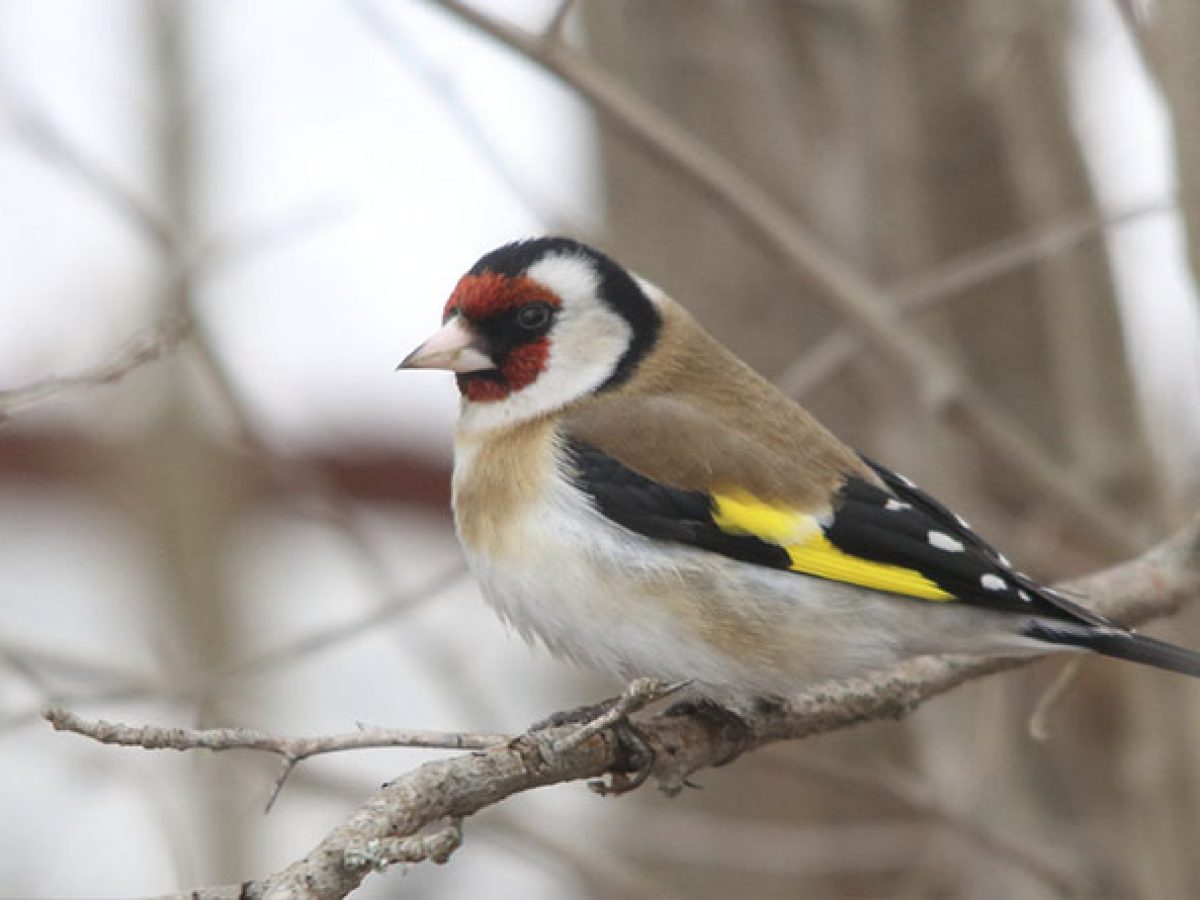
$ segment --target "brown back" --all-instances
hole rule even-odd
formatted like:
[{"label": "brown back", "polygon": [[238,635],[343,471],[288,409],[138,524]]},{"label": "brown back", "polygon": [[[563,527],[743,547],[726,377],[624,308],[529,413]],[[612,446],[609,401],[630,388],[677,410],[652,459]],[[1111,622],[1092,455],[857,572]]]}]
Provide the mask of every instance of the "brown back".
[{"label": "brown back", "polygon": [[875,481],[874,476],[861,460],[811,416],[709,336],[685,310],[667,299],[663,301],[663,325],[657,348],[623,387],[582,400],[566,412],[566,431],[648,477],[683,489],[746,492],[762,500],[788,503],[802,509],[822,508],[848,472]]}]

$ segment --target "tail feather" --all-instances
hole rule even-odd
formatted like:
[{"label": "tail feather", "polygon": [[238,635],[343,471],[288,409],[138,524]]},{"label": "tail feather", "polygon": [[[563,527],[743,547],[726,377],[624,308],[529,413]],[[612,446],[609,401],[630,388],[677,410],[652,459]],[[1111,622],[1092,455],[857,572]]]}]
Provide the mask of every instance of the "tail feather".
[{"label": "tail feather", "polygon": [[1041,621],[1033,621],[1022,631],[1025,636],[1060,646],[1074,646],[1108,656],[1200,678],[1200,653],[1147,636],[1117,628],[1098,627],[1084,624]]}]

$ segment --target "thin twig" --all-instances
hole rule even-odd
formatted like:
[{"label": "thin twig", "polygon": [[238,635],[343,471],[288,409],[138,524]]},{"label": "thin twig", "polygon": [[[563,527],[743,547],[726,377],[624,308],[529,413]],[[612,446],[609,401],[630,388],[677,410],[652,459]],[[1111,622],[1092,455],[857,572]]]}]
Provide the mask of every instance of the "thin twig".
[{"label": "thin twig", "polygon": [[1015,836],[991,827],[984,818],[965,814],[938,801],[931,791],[911,777],[896,771],[874,772],[850,766],[833,759],[800,759],[769,751],[756,758],[775,775],[790,777],[804,775],[819,780],[836,782],[838,787],[847,786],[872,793],[886,795],[959,839],[1001,859],[1032,876],[1059,897],[1076,897],[1079,886],[1063,868],[1048,858],[1046,853]]},{"label": "thin twig", "polygon": [[682,900],[683,896],[650,868],[642,857],[612,849],[570,825],[565,818],[559,822],[544,816],[535,817],[502,814],[498,811],[487,818],[474,821],[473,834],[483,835],[509,852],[560,871],[567,865],[589,890],[588,895],[605,897],[653,898],[657,900]]},{"label": "thin twig", "polygon": [[69,375],[46,377],[20,387],[0,391],[0,422],[16,411],[36,404],[75,388],[115,384],[142,366],[161,358],[173,350],[189,333],[190,325],[186,317],[170,313],[147,329],[134,335],[102,362]]},{"label": "thin twig", "polygon": [[270,811],[288,776],[297,764],[312,756],[360,749],[405,748],[464,750],[484,750],[513,740],[511,735],[464,732],[401,730],[362,725],[356,732],[312,737],[282,736],[245,728],[187,729],[149,725],[135,726],[84,718],[63,708],[48,708],[41,714],[56,730],[76,733],[102,743],[122,746],[183,751],[201,749],[217,752],[234,749],[253,750],[273,753],[283,758],[283,764],[266,805],[266,811]]},{"label": "thin twig", "polygon": [[[1150,216],[1170,211],[1177,205],[1175,200],[1144,203],[1110,215],[1087,212],[1074,215],[1052,225],[962,254],[928,272],[896,285],[893,289],[894,299],[906,315],[916,314],[965,295],[969,290],[1053,255],[1065,252],[1107,232]],[[860,351],[861,343],[851,330],[843,327],[836,330],[812,347],[778,376],[776,383],[788,395],[802,400],[838,373]]]},{"label": "thin twig", "polygon": [[134,681],[138,676],[132,668],[123,668],[120,663],[109,660],[95,660],[86,658],[59,647],[41,645],[28,641],[0,640],[0,655],[22,668],[36,671],[39,682],[45,682],[47,670],[66,677],[93,682],[102,680],[117,681]]},{"label": "thin twig", "polygon": [[1049,717],[1054,708],[1075,682],[1085,660],[1081,657],[1076,657],[1065,662],[1051,684],[1043,693],[1035,706],[1028,723],[1029,734],[1035,741],[1044,742],[1049,739]]},{"label": "thin twig", "polygon": [[1136,223],[1148,217],[1169,213],[1179,206],[1176,198],[1141,203],[1115,212],[1087,211],[1074,214],[1045,226],[959,255],[925,273],[913,277],[895,286],[894,295],[904,309],[920,310],[950,300],[966,291],[1046,258],[1064,253],[1091,240],[1103,238],[1108,232]]},{"label": "thin twig", "polygon": [[[48,164],[75,179],[116,216],[126,221],[162,253],[173,286],[190,279],[200,280],[219,269],[257,257],[318,226],[325,226],[337,210],[327,204],[246,234],[232,237],[220,235],[193,247],[183,247],[169,218],[154,208],[54,125],[50,118],[37,110],[33,104],[20,100],[0,72],[0,97],[17,138],[32,152]],[[0,423],[12,412],[38,403],[76,387],[115,383],[141,366],[173,351],[194,329],[189,308],[177,305],[156,324],[129,339],[109,360],[71,375],[45,378],[18,388],[0,391]]]},{"label": "thin twig", "polygon": [[0,74],[0,100],[4,105],[15,136],[33,153],[43,159],[53,167],[79,180],[121,218],[128,222],[153,245],[164,252],[175,248],[175,236],[167,218],[95,160],[86,154],[45,115],[39,112],[34,105],[18,97],[11,84]]},{"label": "thin twig", "polygon": [[486,733],[422,730],[402,730],[363,725],[357,731],[340,734],[303,737],[278,735],[247,728],[196,729],[163,727],[151,725],[133,726],[85,718],[62,708],[49,708],[42,715],[56,730],[73,732],[93,739],[100,743],[156,749],[187,750],[204,749],[216,752],[233,749],[254,750],[273,753],[298,760],[321,754],[371,748],[398,748],[472,750],[486,749],[513,740],[511,735]]},{"label": "thin twig", "polygon": [[[174,310],[152,325],[130,337],[104,361],[66,376],[48,376],[19,387],[0,390],[0,424],[13,413],[38,404],[74,389],[115,384],[142,366],[159,360],[175,350],[192,332],[192,324],[189,317]],[[252,260],[315,228],[326,226],[340,208],[325,205],[237,236],[221,235],[205,243],[190,262],[188,268],[196,278],[208,278],[223,268]],[[119,204],[118,199],[94,183],[88,183],[111,203]],[[83,155],[71,150],[70,159],[81,159]]]},{"label": "thin twig", "polygon": [[391,599],[341,624],[323,629],[241,662],[235,663],[212,675],[203,687],[203,691],[212,691],[250,675],[259,675],[275,669],[293,664],[312,655],[369,633],[377,633],[380,626],[436,598],[464,577],[466,570],[463,562],[457,562],[432,576],[413,589],[393,594]]},{"label": "thin twig", "polygon": [[263,223],[247,225],[228,230],[199,243],[193,257],[192,264],[198,277],[206,282],[219,272],[254,261],[346,218],[352,209],[349,203],[330,198],[302,207],[276,219]]},{"label": "thin twig", "polygon": [[[928,837],[906,817],[877,817],[858,822],[837,819],[811,823],[791,822],[788,817],[742,817],[731,809],[709,812],[692,806],[668,808],[648,805],[638,812],[636,825],[614,836],[618,852],[653,859],[671,871],[674,867],[737,871],[779,879],[781,884],[797,884],[802,879],[852,877],[871,874],[887,877],[911,870]],[[904,898],[903,891],[894,896]]]},{"label": "thin twig", "polygon": [[553,16],[543,32],[542,39],[545,46],[551,50],[563,43],[565,26],[566,22],[576,3],[576,0],[560,0]]},{"label": "thin twig", "polygon": [[0,643],[0,661],[27,683],[30,687],[44,695],[50,692],[50,685],[43,675],[26,656]]},{"label": "thin twig", "polygon": [[391,60],[421,80],[477,157],[512,195],[547,231],[572,233],[583,239],[595,240],[594,227],[567,213],[557,203],[550,200],[511,162],[499,150],[483,122],[476,116],[467,100],[456,87],[455,81],[423,54],[418,42],[411,39],[370,0],[347,0],[346,6],[369,35],[383,46]]},{"label": "thin twig", "polygon": [[466,568],[459,562],[438,573],[413,589],[395,594],[390,599],[342,624],[322,629],[266,652],[204,674],[193,681],[168,687],[155,680],[139,679],[125,673],[96,671],[94,676],[107,676],[120,679],[117,684],[98,689],[48,693],[37,705],[0,717],[0,733],[39,720],[46,705],[72,705],[125,702],[152,698],[181,701],[198,701],[240,680],[295,664],[318,653],[366,634],[377,632],[379,627],[435,598],[462,578]]},{"label": "thin twig", "polygon": [[1027,484],[1033,495],[1049,500],[1081,535],[1087,535],[1106,552],[1118,557],[1136,551],[1139,542],[1130,532],[1128,518],[1098,498],[1077,475],[1050,457],[1022,424],[1000,410],[957,369],[933,342],[904,324],[895,305],[887,303],[884,292],[822,246],[777,198],[653,107],[578,54],[559,44],[549,53],[539,36],[498,20],[459,0],[433,0],[436,5],[530,60],[576,90],[614,128],[687,181],[797,275],[812,279],[824,288],[816,293],[864,340],[911,379],[927,409],[986,448]]}]

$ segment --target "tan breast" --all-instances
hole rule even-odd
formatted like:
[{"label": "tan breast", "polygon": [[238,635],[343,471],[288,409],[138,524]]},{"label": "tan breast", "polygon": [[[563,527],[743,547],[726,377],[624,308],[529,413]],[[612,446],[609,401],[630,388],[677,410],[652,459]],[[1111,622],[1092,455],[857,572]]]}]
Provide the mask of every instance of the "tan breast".
[{"label": "tan breast", "polygon": [[549,479],[554,476],[555,418],[544,417],[509,428],[486,432],[459,432],[456,436],[452,501],[460,539],[473,551],[496,558],[511,554],[518,536],[514,525],[547,491]]}]

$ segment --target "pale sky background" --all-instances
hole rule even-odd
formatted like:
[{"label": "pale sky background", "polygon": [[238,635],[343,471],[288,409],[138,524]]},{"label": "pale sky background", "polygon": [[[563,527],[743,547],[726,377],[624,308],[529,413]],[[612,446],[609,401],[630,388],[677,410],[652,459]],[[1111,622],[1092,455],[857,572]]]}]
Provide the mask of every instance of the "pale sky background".
[{"label": "pale sky background", "polygon": [[[461,272],[491,246],[544,230],[538,211],[598,228],[603,217],[596,189],[591,124],[580,103],[526,64],[417,1],[377,3],[407,49],[408,60],[389,50],[344,1],[217,0],[198,5],[199,63],[193,103],[204,119],[200,213],[205,236],[251,233],[301,216],[314,219],[301,236],[213,275],[201,299],[204,319],[274,445],[285,451],[358,437],[448,454],[457,399],[449,376],[392,373],[395,364],[436,326],[446,295]],[[6,2],[0,14],[0,387],[91,365],[156,315],[157,277],[153,250],[74,179],[30,152],[13,134],[13,110],[31,105],[126,186],[154,205],[155,179],[147,146],[156,104],[135,2]],[[204,882],[192,859],[191,811],[203,786],[192,759],[100,747],[32,724],[0,735],[0,894],[78,896],[147,894]],[[504,633],[465,580],[391,629],[255,683],[245,697],[246,724],[304,733],[347,730],[356,719],[397,726],[514,729],[554,706],[589,700],[576,676]],[[157,621],[155,570],[111,511],[64,490],[55,496],[7,485],[0,498],[0,642],[51,647],[100,661],[118,651],[128,669],[152,674],[174,639]],[[1123,228],[1109,240],[1126,300],[1129,339],[1154,422],[1188,449],[1170,457],[1180,473],[1194,472],[1200,439],[1200,360],[1196,304],[1184,265],[1178,216],[1163,215]],[[1073,71],[1080,129],[1105,203],[1119,209],[1170,195],[1169,140],[1163,114],[1109,5],[1078,0],[1082,21]],[[229,576],[245,609],[247,641],[260,649],[350,618],[379,601],[340,542],[320,526],[266,513],[247,533]],[[376,878],[363,896],[385,896],[402,882],[413,896],[560,897],[570,877],[494,845],[480,829],[450,865]],[[259,817],[271,769],[243,756],[222,760],[245,793],[263,873],[306,850],[349,809],[346,803],[289,787],[272,817]],[[117,387],[85,391],[22,414],[14,427],[46,421],[80,423],[116,437],[149,420],[162,388],[153,366]],[[392,510],[368,512],[376,540],[395,562],[397,581],[413,587],[458,557],[446,525]],[[573,786],[522,797],[512,811],[537,809],[546,823],[601,824],[614,809]],[[349,755],[306,765],[372,787],[421,757],[402,753]],[[524,0],[491,5],[514,22],[540,28],[556,4]],[[532,210],[463,131],[463,118],[472,120],[509,173],[535,198]],[[0,669],[0,717],[37,699],[29,687]],[[128,720],[174,721],[178,710],[144,704],[92,710]],[[451,666],[467,687],[448,695],[440,667]],[[448,112],[446,95],[457,97],[463,112]]]}]

